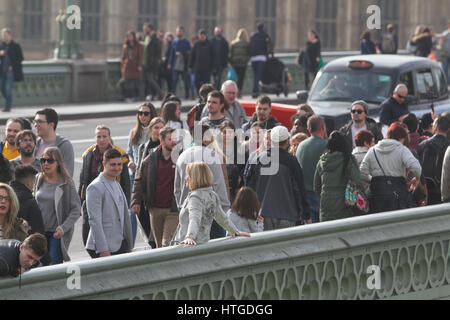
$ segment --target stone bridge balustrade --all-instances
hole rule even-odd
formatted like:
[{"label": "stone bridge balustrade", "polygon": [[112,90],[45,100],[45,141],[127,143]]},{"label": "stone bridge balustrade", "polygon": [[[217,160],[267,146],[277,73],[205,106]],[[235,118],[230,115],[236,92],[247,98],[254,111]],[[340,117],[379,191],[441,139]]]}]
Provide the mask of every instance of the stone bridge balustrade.
[{"label": "stone bridge balustrade", "polygon": [[[32,270],[23,275],[19,289],[19,278],[0,280],[0,299],[149,299],[153,300],[178,299],[226,299],[247,300],[270,299],[341,299],[450,299],[450,204],[439,205],[359,217],[255,234],[251,238],[219,239],[194,247],[172,247],[138,252],[113,257],[54,266]],[[80,289],[69,290],[67,284],[71,282],[71,273],[66,272],[75,265],[81,270]],[[379,269],[379,289],[373,287],[375,274],[367,270],[372,266]]]}]

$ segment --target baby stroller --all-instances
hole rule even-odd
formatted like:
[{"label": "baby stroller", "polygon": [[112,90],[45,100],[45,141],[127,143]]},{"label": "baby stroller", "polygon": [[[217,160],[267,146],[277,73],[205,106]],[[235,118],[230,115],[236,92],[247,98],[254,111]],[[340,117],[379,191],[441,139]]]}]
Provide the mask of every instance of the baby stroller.
[{"label": "baby stroller", "polygon": [[261,81],[259,83],[260,91],[264,93],[270,93],[278,95],[282,93],[287,97],[289,93],[289,88],[290,76],[288,71],[283,62],[271,55],[269,57],[265,64],[263,73]]}]

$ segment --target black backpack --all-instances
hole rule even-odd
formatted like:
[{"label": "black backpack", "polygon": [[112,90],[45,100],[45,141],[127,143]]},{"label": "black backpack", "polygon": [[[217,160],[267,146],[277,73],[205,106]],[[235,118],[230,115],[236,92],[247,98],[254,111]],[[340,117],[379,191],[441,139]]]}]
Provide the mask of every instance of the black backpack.
[{"label": "black backpack", "polygon": [[420,150],[420,161],[422,165],[422,172],[424,177],[425,177],[428,190],[432,192],[440,192],[441,179],[443,162],[446,150],[449,144],[449,142],[441,147],[430,141],[426,141],[422,150]]}]

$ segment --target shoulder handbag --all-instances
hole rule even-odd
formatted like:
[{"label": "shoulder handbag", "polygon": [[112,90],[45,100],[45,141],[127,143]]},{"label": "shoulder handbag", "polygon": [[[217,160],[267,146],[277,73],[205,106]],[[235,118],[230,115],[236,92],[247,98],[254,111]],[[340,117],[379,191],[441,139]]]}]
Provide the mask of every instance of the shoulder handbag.
[{"label": "shoulder handbag", "polygon": [[346,186],[345,193],[345,205],[355,211],[355,213],[360,214],[364,214],[368,213],[370,209],[369,206],[369,202],[364,192],[360,190],[356,183],[350,178]]},{"label": "shoulder handbag", "polygon": [[385,172],[380,163],[375,150],[374,148],[374,155],[377,162],[383,174],[385,181],[385,182],[391,189],[394,196],[397,201],[400,198],[398,192],[392,189],[393,183],[393,181],[387,176],[386,176]]}]

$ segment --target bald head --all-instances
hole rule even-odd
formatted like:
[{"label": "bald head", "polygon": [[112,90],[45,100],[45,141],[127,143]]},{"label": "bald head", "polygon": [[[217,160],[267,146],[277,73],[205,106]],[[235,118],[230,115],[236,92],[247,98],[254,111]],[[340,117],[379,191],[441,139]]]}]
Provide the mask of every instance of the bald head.
[{"label": "bald head", "polygon": [[393,98],[399,103],[403,103],[407,97],[408,91],[407,87],[403,84],[398,84],[400,85],[397,85],[393,93]]},{"label": "bald head", "polygon": [[214,35],[217,36],[221,36],[222,34],[222,29],[219,27],[215,27],[214,31]]}]

